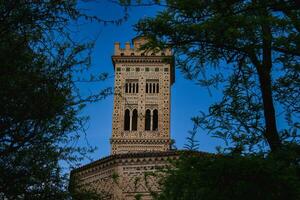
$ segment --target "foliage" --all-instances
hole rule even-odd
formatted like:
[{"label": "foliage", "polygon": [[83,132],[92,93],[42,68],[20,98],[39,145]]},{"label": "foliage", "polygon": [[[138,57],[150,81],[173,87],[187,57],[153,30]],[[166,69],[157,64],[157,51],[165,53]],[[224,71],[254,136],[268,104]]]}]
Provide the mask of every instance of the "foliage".
[{"label": "foliage", "polygon": [[[0,57],[1,61],[0,74],[0,178],[0,199],[65,199],[70,197],[66,189],[68,177],[63,167],[78,161],[88,152],[94,149],[87,147],[76,147],[76,141],[85,133],[84,125],[87,118],[80,116],[80,112],[86,103],[98,101],[112,93],[111,88],[104,89],[98,94],[86,97],[82,96],[76,84],[75,76],[80,74],[89,68],[92,42],[82,43],[77,42],[72,36],[71,24],[83,18],[90,19],[78,10],[77,0],[66,1],[38,0],[39,1],[9,0],[0,2]],[[103,74],[98,78],[103,80]]]},{"label": "foliage", "polygon": [[194,125],[193,129],[188,132],[189,134],[189,136],[187,138],[187,144],[185,144],[184,148],[191,151],[195,151],[198,150],[199,146],[199,142],[197,141],[195,137],[196,137],[197,133],[197,125]]},{"label": "foliage", "polygon": [[[169,0],[166,1],[143,1],[135,3],[143,3],[162,5],[165,9],[153,18],[144,18],[135,26],[139,34],[147,36],[151,41],[142,48],[148,49],[163,48],[172,48],[176,54],[178,67],[188,79],[195,80],[197,84],[205,87],[222,88],[223,97],[221,101],[210,106],[208,113],[204,113],[193,119],[197,124],[214,136],[222,138],[234,147],[239,146],[245,151],[266,151],[265,141],[272,151],[280,149],[283,141],[299,140],[299,122],[300,82],[299,71],[300,43],[299,26],[300,6],[297,1],[287,0],[255,1],[217,1]],[[278,130],[278,120],[284,125]],[[127,1],[127,6],[136,1]]]},{"label": "foliage", "polygon": [[155,199],[166,200],[170,199],[175,200],[199,200],[203,199],[210,200],[241,200],[239,199],[251,200],[255,199],[260,200],[279,200],[286,199],[295,200],[300,198],[299,158],[300,154],[298,145],[297,149],[280,152],[277,156],[268,156],[266,158],[262,155],[241,156],[237,154],[225,155],[206,155],[188,152],[183,153],[180,158],[176,163],[174,168],[170,168],[167,172],[167,178],[162,180],[162,193]]},{"label": "foliage", "polygon": [[198,116],[193,118],[194,126],[188,138],[187,148],[193,150],[197,149],[195,138],[196,132],[199,127],[205,130],[214,137],[222,138],[229,147],[217,155],[199,156],[195,153],[182,155],[174,167],[167,170],[167,177],[162,179],[162,193],[155,199],[207,199],[219,200],[232,199],[300,199],[299,145],[300,79],[299,75],[300,65],[300,6],[299,1],[292,0],[220,1],[169,0],[163,1],[148,0],[142,1],[128,0],[120,2],[126,6],[137,5],[159,5],[165,9],[153,17],[147,17],[139,21],[136,27],[138,33],[149,38],[150,42],[141,48],[145,50],[160,48],[172,48],[177,58],[177,65],[186,78],[196,81],[198,85],[212,89],[222,89],[222,100],[209,106],[208,113],[203,112]]},{"label": "foliage", "polygon": [[95,187],[93,187],[93,185],[86,186],[88,185],[84,185],[72,175],[71,176],[69,186],[69,190],[72,196],[72,199],[75,200],[80,200],[84,199],[91,200],[102,200],[111,197],[111,194],[109,194],[104,191],[100,192],[97,190],[97,186]]}]

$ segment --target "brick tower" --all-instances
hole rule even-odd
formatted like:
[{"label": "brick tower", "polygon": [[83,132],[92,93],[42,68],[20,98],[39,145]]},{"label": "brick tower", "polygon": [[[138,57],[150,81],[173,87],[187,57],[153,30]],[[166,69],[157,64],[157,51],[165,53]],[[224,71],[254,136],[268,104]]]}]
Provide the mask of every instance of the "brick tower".
[{"label": "brick tower", "polygon": [[170,98],[171,92],[170,88],[174,81],[173,57],[170,49],[156,52],[149,51],[147,52],[138,50],[147,40],[143,37],[137,37],[133,39],[133,48],[128,41],[125,45],[125,49],[120,48],[120,43],[115,43],[114,52],[112,59],[115,71],[115,87],[114,104],[111,146],[111,154],[117,154],[139,152],[148,152],[165,151],[169,150],[170,144]]},{"label": "brick tower", "polygon": [[76,183],[74,187],[78,190],[82,189],[98,193],[103,199],[112,200],[132,200],[136,199],[136,195],[142,195],[142,200],[152,200],[151,191],[160,192],[160,187],[157,176],[145,176],[146,173],[154,172],[169,165],[169,160],[177,159],[179,156],[178,152],[170,149],[170,97],[171,86],[174,82],[174,75],[173,56],[169,48],[161,51],[149,52],[140,51],[140,46],[146,42],[145,37],[137,37],[133,39],[133,47],[129,42],[125,44],[125,48],[121,49],[119,43],[115,43],[115,49],[112,58],[115,71],[115,88],[111,145],[111,155],[110,155],[71,171],[71,178],[72,182]]}]

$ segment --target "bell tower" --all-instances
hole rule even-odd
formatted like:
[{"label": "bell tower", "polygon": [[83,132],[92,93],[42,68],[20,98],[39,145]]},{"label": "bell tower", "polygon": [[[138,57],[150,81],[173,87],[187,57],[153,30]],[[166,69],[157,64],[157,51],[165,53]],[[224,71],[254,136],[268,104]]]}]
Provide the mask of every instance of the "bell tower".
[{"label": "bell tower", "polygon": [[140,51],[139,49],[146,41],[146,37],[137,37],[132,40],[133,46],[130,42],[126,42],[125,48],[121,48],[119,42],[115,43],[114,50],[114,54],[112,60],[114,67],[115,78],[114,83],[115,90],[114,97],[113,120],[113,126],[111,142],[111,154],[117,154],[139,152],[166,151],[170,149],[170,104],[171,86],[175,80],[175,76],[173,62],[173,56],[170,49],[166,49],[159,51]]}]

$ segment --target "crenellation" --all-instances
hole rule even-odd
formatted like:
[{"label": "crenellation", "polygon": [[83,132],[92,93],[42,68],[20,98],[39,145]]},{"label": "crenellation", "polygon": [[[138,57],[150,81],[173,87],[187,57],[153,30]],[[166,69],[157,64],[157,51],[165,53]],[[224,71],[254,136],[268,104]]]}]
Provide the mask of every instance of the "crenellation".
[{"label": "crenellation", "polygon": [[130,51],[131,52],[135,50],[131,48],[131,46],[130,42],[126,42],[125,45],[125,51]]},{"label": "crenellation", "polygon": [[130,42],[126,42],[125,44],[125,48],[121,48],[120,42],[115,42],[114,49],[114,56],[172,56],[172,52],[171,49],[166,49],[160,50],[156,49],[155,51],[151,50],[146,50],[148,51],[142,50],[141,49],[141,48],[147,41],[145,37],[137,37],[133,39],[132,44],[132,46]]},{"label": "crenellation", "polygon": [[121,52],[120,51],[121,47],[120,49],[120,42],[115,42],[114,45],[114,55],[120,55]]}]

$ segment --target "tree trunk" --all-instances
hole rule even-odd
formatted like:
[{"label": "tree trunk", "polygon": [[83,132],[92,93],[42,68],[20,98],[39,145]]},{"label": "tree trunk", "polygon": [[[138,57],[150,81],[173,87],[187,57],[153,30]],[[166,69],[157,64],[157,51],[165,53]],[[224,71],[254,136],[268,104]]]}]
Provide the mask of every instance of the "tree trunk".
[{"label": "tree trunk", "polygon": [[[258,72],[262,97],[264,113],[265,123],[266,130],[264,135],[271,148],[271,151],[276,151],[280,148],[281,144],[277,128],[276,121],[275,110],[273,101],[272,90],[271,70],[272,68],[272,49],[271,51],[272,43],[272,35],[271,30],[269,24],[264,23],[262,26],[262,39],[263,43],[262,48],[263,52],[262,59],[262,65],[256,66]],[[266,10],[266,12],[266,18],[268,15]]]},{"label": "tree trunk", "polygon": [[276,121],[275,112],[273,101],[271,86],[271,80],[270,71],[265,69],[261,69],[260,71],[259,69],[259,76],[260,86],[262,94],[262,98],[264,110],[265,126],[266,126],[265,135],[264,135],[266,139],[269,144],[272,151],[276,151],[280,148],[281,144],[281,143],[277,129]]}]

